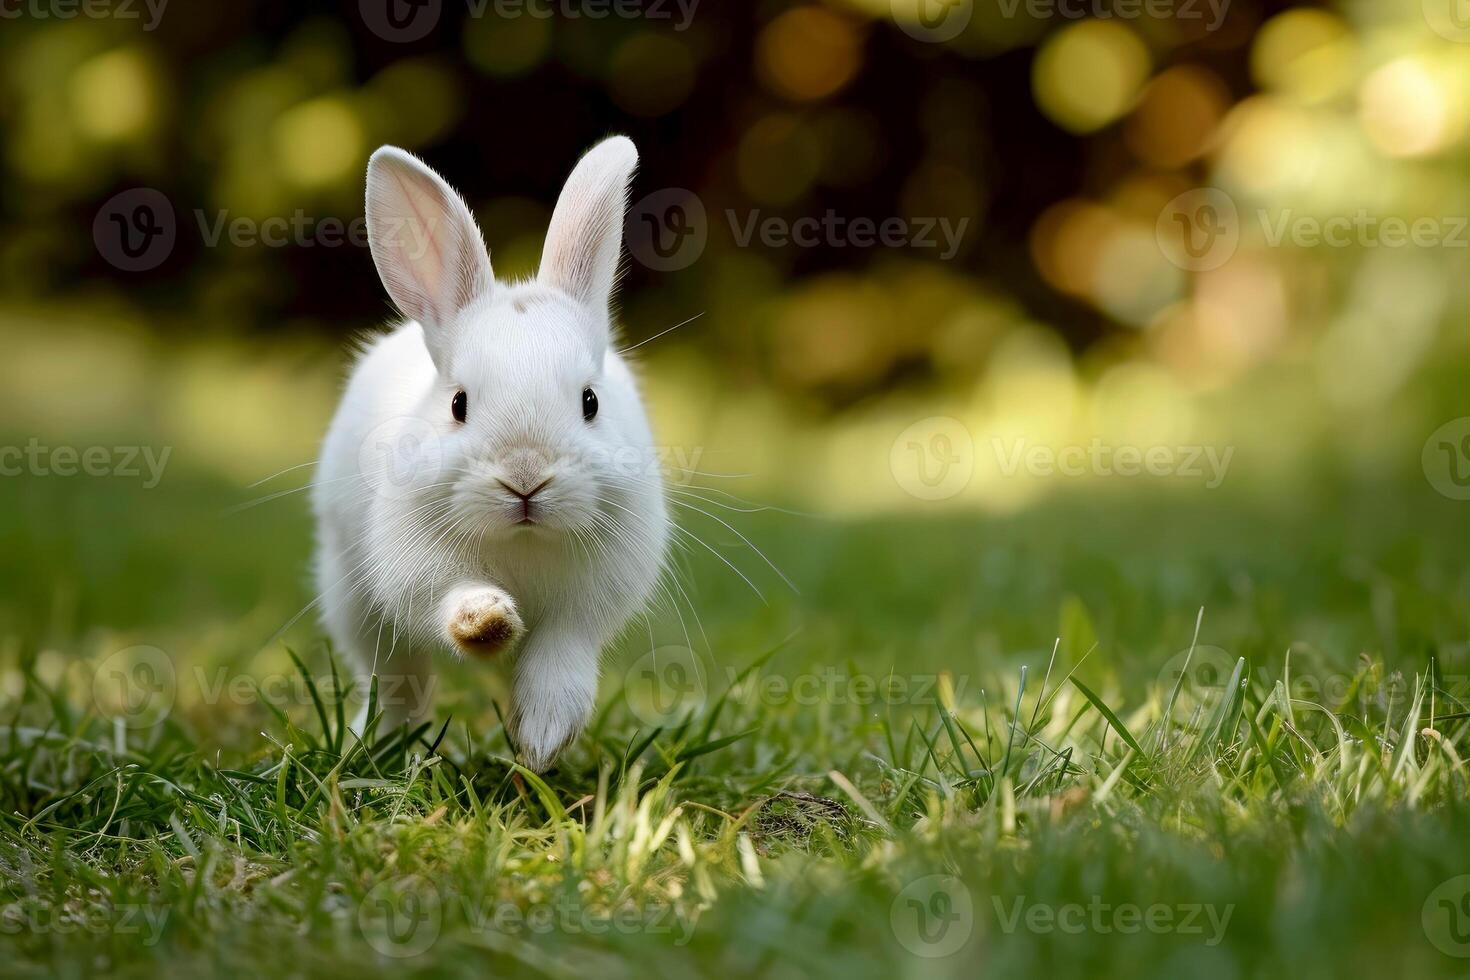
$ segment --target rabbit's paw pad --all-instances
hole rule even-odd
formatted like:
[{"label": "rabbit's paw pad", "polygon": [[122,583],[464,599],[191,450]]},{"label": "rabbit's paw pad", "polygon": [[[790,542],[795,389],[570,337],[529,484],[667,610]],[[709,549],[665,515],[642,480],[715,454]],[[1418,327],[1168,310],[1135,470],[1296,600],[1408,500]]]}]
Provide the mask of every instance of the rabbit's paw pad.
[{"label": "rabbit's paw pad", "polygon": [[511,598],[503,592],[491,587],[466,591],[452,608],[448,630],[450,637],[457,648],[467,654],[482,657],[493,656],[508,650],[524,631],[523,623]]}]

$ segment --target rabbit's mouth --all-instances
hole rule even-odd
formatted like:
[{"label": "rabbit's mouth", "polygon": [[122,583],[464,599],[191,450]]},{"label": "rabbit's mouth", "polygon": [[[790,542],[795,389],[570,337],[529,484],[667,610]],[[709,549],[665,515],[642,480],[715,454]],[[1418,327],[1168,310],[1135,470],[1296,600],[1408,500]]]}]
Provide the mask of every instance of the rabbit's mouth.
[{"label": "rabbit's mouth", "polygon": [[528,489],[524,489],[502,479],[496,481],[515,501],[519,506],[520,513],[518,518],[512,522],[514,526],[534,525],[538,523],[537,519],[546,509],[546,498],[543,492],[553,481],[555,477],[548,477]]}]

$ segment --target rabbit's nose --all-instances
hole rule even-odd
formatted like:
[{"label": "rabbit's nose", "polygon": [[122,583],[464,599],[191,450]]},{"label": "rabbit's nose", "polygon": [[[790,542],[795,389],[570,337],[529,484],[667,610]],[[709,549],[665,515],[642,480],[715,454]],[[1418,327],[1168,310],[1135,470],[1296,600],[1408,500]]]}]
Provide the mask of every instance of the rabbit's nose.
[{"label": "rabbit's nose", "polygon": [[540,491],[552,482],[553,478],[549,476],[537,484],[527,489],[497,478],[497,482],[506,490],[517,497],[521,508],[521,516],[518,523],[525,524],[532,524],[536,522],[537,511],[533,507],[533,500]]},{"label": "rabbit's nose", "polygon": [[519,486],[505,480],[496,478],[499,485],[528,504],[538,493],[552,482],[553,478],[549,476],[527,489],[523,489]]},{"label": "rabbit's nose", "polygon": [[499,473],[495,474],[498,482],[510,492],[523,499],[528,499],[546,485],[555,474],[552,468],[552,459],[547,455],[532,449],[516,449],[503,455],[499,461]]}]

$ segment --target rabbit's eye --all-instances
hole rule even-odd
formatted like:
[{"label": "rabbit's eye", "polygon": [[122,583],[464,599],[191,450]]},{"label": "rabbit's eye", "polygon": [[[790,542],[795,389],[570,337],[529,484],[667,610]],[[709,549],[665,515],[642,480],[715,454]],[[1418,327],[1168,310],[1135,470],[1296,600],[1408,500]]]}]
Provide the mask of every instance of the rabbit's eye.
[{"label": "rabbit's eye", "polygon": [[589,387],[584,389],[582,396],[582,408],[584,421],[591,422],[596,416],[598,409],[598,400],[594,391]]},{"label": "rabbit's eye", "polygon": [[451,404],[451,409],[453,417],[456,421],[461,423],[465,422],[467,415],[467,393],[461,390],[454,394]]}]

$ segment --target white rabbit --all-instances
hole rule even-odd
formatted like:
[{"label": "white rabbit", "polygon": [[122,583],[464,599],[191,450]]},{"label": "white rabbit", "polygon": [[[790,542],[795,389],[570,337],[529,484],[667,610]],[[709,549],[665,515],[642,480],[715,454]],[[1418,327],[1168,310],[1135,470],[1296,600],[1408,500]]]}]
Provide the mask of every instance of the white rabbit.
[{"label": "white rabbit", "polygon": [[431,707],[431,653],[440,648],[468,657],[493,657],[516,648],[509,726],[524,765],[542,771],[581,732],[593,708],[602,646],[650,598],[666,554],[668,524],[658,463],[634,375],[613,346],[610,304],[620,255],[627,188],[638,158],[631,140],[615,136],[593,147],[573,169],[552,215],[537,277],[525,282],[496,282],[482,237],[466,204],[437,174],[407,152],[385,145],[368,164],[366,218],[372,256],[386,290],[408,322],[369,342],[355,366],[326,437],[313,496],[318,526],[317,573],[324,623],[335,644],[378,680],[385,725],[422,721]]}]

